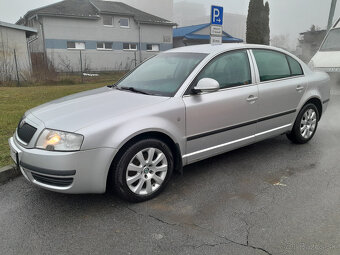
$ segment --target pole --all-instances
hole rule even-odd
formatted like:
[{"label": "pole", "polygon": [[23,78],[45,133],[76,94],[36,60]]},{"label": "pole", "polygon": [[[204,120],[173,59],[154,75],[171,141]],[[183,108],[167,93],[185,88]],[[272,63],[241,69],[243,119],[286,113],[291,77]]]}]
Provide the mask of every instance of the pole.
[{"label": "pole", "polygon": [[139,51],[139,59],[140,57],[139,62],[140,64],[142,61],[142,52],[141,45],[142,47],[141,40],[142,34],[141,36],[142,31],[141,28],[142,30],[140,22],[138,22],[139,34],[139,43],[138,47]]},{"label": "pole", "polygon": [[330,10],[328,22],[327,30],[330,30],[333,24],[333,20],[336,6],[337,2],[337,0],[332,0]]},{"label": "pole", "polygon": [[137,65],[137,53],[135,50],[134,55],[135,68]]},{"label": "pole", "polygon": [[14,48],[14,57],[16,69],[17,83],[18,86],[20,86],[20,83],[19,74],[17,62],[16,51]]},{"label": "pole", "polygon": [[80,49],[80,69],[81,81],[83,84],[83,75],[82,60],[82,52]]}]

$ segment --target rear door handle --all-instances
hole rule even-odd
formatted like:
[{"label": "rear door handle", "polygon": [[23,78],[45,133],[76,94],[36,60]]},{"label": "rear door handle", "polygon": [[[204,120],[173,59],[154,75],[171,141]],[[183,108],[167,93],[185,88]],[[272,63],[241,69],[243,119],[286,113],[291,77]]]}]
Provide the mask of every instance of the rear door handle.
[{"label": "rear door handle", "polygon": [[299,92],[303,91],[304,89],[304,87],[300,85],[299,84],[296,88],[296,91]]},{"label": "rear door handle", "polygon": [[256,102],[258,99],[259,98],[252,95],[250,95],[246,100],[247,102],[252,103]]}]

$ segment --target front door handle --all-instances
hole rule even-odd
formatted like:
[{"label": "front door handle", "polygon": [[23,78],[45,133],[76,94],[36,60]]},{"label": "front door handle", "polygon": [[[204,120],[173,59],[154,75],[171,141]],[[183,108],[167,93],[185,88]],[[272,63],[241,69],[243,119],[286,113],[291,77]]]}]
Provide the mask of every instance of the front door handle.
[{"label": "front door handle", "polygon": [[296,91],[299,92],[303,91],[304,89],[304,87],[300,85],[299,84],[296,88]]},{"label": "front door handle", "polygon": [[246,100],[247,102],[252,103],[256,102],[258,99],[259,98],[252,95],[250,95]]}]

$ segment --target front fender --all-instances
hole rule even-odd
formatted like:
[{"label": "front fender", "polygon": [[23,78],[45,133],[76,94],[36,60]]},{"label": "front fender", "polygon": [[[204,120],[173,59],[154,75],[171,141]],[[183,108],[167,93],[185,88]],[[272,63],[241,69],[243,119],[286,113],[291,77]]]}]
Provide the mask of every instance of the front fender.
[{"label": "front fender", "polygon": [[116,149],[120,149],[127,141],[140,134],[151,131],[160,132],[170,137],[177,145],[178,143],[183,154],[185,151],[185,109],[183,101],[181,98],[173,98],[158,104],[142,108],[138,110],[122,116],[118,116],[112,119],[108,119],[86,128],[76,131],[84,136],[84,142],[82,146],[82,150],[97,148],[107,147]]},{"label": "front fender", "polygon": [[[114,145],[118,150],[131,139],[141,134],[149,132],[158,132],[166,135],[172,139],[174,143],[179,144],[182,153],[185,149],[185,133],[184,118],[179,121],[173,122],[163,118],[152,116],[154,117],[143,118],[132,121],[120,126],[117,130],[115,130],[110,138],[110,143]],[[157,123],[157,125],[151,125],[151,123]]]}]

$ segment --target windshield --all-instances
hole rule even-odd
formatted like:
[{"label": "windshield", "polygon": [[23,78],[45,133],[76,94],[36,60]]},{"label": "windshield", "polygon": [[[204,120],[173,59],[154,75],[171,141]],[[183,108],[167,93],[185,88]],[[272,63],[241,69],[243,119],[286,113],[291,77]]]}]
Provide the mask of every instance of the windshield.
[{"label": "windshield", "polygon": [[330,31],[320,50],[323,51],[340,51],[340,28],[338,28]]},{"label": "windshield", "polygon": [[117,88],[120,89],[126,89],[135,92],[142,92],[148,94],[164,96],[174,96],[177,91],[185,80],[193,70],[208,54],[192,53],[162,53],[148,60],[131,72],[131,73],[118,83]]}]

